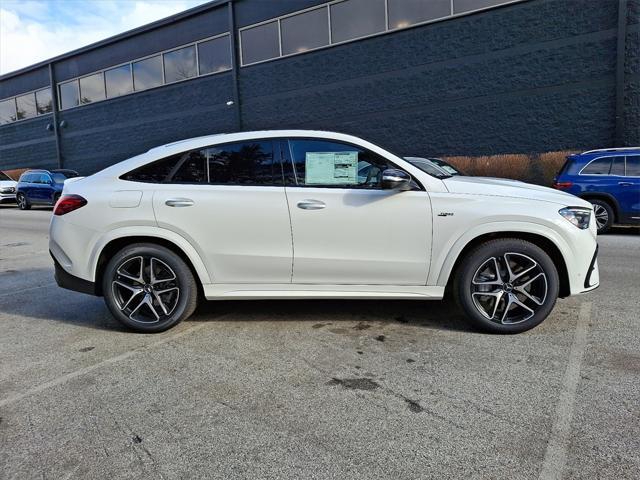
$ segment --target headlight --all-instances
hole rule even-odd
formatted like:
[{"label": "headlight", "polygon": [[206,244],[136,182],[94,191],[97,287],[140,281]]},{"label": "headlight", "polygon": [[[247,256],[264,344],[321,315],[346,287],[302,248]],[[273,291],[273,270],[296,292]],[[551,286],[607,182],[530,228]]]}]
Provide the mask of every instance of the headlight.
[{"label": "headlight", "polygon": [[588,229],[590,221],[591,215],[591,210],[587,208],[577,207],[567,207],[559,210],[559,214],[563,216],[564,218],[577,227],[581,229]]},{"label": "headlight", "polygon": [[0,188],[0,193],[13,193],[15,192],[15,188],[13,187],[6,187],[4,188]]}]

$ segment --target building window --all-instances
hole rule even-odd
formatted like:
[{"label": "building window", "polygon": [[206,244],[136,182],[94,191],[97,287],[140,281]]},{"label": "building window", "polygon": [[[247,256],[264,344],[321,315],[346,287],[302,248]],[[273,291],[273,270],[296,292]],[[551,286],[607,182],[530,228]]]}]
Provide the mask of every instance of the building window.
[{"label": "building window", "polygon": [[127,64],[122,66],[110,69],[105,71],[106,94],[107,98],[113,98],[133,92],[133,83],[132,78],[131,65]]},{"label": "building window", "polygon": [[162,85],[163,81],[162,64],[162,59],[160,55],[159,55],[133,63],[134,90],[138,91],[147,89]]},{"label": "building window", "polygon": [[453,13],[457,14],[477,10],[490,7],[497,6],[501,4],[507,3],[511,0],[453,0]]},{"label": "building window", "polygon": [[278,22],[272,22],[240,31],[242,58],[243,64],[248,64],[279,57],[280,55]]},{"label": "building window", "polygon": [[79,79],[80,89],[80,99],[82,104],[92,103],[93,102],[102,100],[106,98],[104,80],[102,72]]},{"label": "building window", "polygon": [[286,55],[294,53],[300,53],[329,44],[329,37],[328,16],[327,7],[324,7],[281,19],[282,54]]},{"label": "building window", "polygon": [[34,92],[29,94],[16,97],[16,107],[17,109],[16,114],[17,120],[21,120],[36,117],[37,115],[37,111],[35,97]]},{"label": "building window", "polygon": [[46,88],[35,93],[36,99],[36,103],[38,115],[46,114],[52,112],[52,93],[50,88]]},{"label": "building window", "polygon": [[231,52],[230,37],[226,34],[225,36],[199,43],[197,46],[198,52],[199,74],[202,75],[230,70],[231,68]]},{"label": "building window", "polygon": [[386,27],[385,0],[346,0],[331,5],[331,28],[332,42],[337,43],[385,31]]},{"label": "building window", "polygon": [[11,98],[11,99],[0,101],[0,124],[4,124],[9,123],[16,121],[16,108],[15,99]]},{"label": "building window", "polygon": [[74,107],[79,105],[79,100],[78,81],[74,80],[69,82],[63,83],[59,85],[60,99],[60,107],[62,110]]},{"label": "building window", "polygon": [[451,0],[431,0],[427,1],[421,0],[387,0],[388,4],[388,20],[390,29],[404,28],[414,24],[431,20],[442,18],[451,15]]},{"label": "building window", "polygon": [[190,46],[172,51],[164,54],[164,61],[165,83],[171,83],[197,76],[196,55],[195,46]]}]

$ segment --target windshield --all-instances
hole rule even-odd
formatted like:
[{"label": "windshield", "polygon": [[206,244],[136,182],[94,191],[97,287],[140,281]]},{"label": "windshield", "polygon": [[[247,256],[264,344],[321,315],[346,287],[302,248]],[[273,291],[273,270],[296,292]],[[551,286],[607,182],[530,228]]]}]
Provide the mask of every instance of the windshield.
[{"label": "windshield", "polygon": [[70,170],[59,170],[52,172],[56,175],[61,175],[65,178],[73,178],[78,176],[78,173],[74,171]]},{"label": "windshield", "polygon": [[440,159],[436,158],[430,158],[429,161],[430,161],[451,175],[464,175],[464,173],[455,167],[448,163]]},{"label": "windshield", "polygon": [[57,172],[58,173],[52,173],[52,178],[55,183],[64,183],[64,181],[68,178],[73,178],[65,175],[65,174]]},{"label": "windshield", "polygon": [[0,181],[4,181],[8,180],[10,181],[12,180],[9,176],[2,172],[0,172]]},{"label": "windshield", "polygon": [[412,158],[406,158],[407,161],[424,172],[430,175],[440,179],[448,178],[452,176],[452,175],[432,163],[428,160],[424,159]]}]

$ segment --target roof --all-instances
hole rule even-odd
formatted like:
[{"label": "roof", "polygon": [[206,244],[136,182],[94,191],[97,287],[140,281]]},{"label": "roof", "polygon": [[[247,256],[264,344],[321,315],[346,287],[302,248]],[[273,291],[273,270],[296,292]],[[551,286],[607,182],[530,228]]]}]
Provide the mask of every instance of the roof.
[{"label": "roof", "polygon": [[223,5],[232,0],[213,0],[209,2],[142,26],[135,28],[88,45],[17,70],[5,74],[0,76],[0,81],[20,75],[47,65],[50,63],[60,61],[88,51],[108,45],[112,43],[138,35],[172,23],[198,14],[204,11]]}]

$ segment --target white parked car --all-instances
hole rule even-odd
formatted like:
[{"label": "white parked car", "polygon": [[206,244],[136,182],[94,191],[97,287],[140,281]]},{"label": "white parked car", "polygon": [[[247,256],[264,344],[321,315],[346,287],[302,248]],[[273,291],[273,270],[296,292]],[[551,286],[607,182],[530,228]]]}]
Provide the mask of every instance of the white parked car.
[{"label": "white parked car", "polygon": [[[132,329],[148,332],[163,331],[193,314],[199,295],[209,300],[278,298],[441,299],[449,289],[468,319],[476,326],[493,332],[510,333],[525,331],[545,320],[558,298],[590,291],[598,286],[596,230],[591,204],[572,195],[524,183],[468,177],[436,178],[374,144],[349,135],[318,131],[280,130],[206,136],[160,146],[73,183],[66,183],[50,225],[50,245],[59,286],[103,296],[114,317]],[[370,163],[365,175],[358,174]]]},{"label": "white parked car", "polygon": [[0,203],[16,203],[16,190],[17,182],[13,180],[7,175],[0,171]]}]

